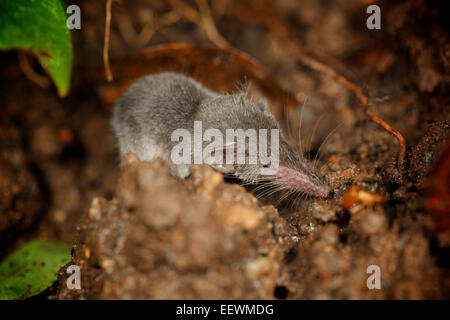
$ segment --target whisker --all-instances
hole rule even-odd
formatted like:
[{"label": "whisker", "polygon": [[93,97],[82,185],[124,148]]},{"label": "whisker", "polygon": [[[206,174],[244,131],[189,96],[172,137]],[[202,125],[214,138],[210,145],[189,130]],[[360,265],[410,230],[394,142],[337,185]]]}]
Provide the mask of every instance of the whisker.
[{"label": "whisker", "polygon": [[303,157],[304,152],[302,144],[302,134],[303,118],[303,114],[304,108],[307,102],[309,97],[307,96],[306,96],[303,102],[300,113],[299,126],[298,134],[299,150],[299,154]]},{"label": "whisker", "polygon": [[327,141],[336,130],[344,124],[344,121],[341,121],[334,129],[329,132],[325,139],[324,139],[319,147],[318,151],[316,153],[313,163],[314,167],[316,167],[316,162],[322,149],[327,142]]},{"label": "whisker", "polygon": [[317,128],[319,124],[325,115],[325,113],[322,113],[318,119],[315,124],[312,132],[309,139],[309,143],[308,152],[311,152],[312,145],[312,141],[315,134]]}]

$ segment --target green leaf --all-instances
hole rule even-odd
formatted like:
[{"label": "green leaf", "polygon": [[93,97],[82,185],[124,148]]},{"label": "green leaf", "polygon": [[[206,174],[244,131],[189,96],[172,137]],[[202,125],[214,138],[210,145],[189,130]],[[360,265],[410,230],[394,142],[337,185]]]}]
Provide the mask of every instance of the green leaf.
[{"label": "green leaf", "polygon": [[27,243],[18,249],[0,263],[0,300],[23,299],[40,293],[50,287],[57,278],[57,271],[71,260],[71,248],[69,244],[47,240],[34,240]]},{"label": "green leaf", "polygon": [[36,56],[42,65],[47,71],[57,86],[59,95],[63,97],[68,94],[72,64],[72,45],[70,32],[66,25],[67,16],[59,0],[0,0],[0,50],[15,49],[20,49],[30,51]]}]

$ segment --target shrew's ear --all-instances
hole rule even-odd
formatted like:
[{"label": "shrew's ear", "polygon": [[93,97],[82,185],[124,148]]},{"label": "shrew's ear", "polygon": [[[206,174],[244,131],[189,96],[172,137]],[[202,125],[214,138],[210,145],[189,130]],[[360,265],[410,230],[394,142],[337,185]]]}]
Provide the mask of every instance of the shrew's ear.
[{"label": "shrew's ear", "polygon": [[260,98],[256,103],[256,106],[262,111],[266,113],[270,113],[270,109],[267,102],[264,98]]}]

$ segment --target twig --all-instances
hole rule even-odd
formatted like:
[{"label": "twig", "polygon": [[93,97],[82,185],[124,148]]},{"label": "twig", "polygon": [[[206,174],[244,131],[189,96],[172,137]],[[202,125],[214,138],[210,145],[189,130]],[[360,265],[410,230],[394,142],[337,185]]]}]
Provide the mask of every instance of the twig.
[{"label": "twig", "polygon": [[393,128],[387,123],[378,117],[374,115],[373,111],[370,109],[368,105],[366,105],[365,108],[365,112],[371,121],[377,124],[384,129],[389,132],[393,134],[397,139],[399,143],[400,150],[398,156],[398,165],[402,168],[406,167],[405,166],[405,158],[407,150],[406,145],[406,141],[405,139],[400,132]]},{"label": "twig", "polygon": [[397,138],[400,150],[398,156],[398,165],[403,169],[405,165],[406,147],[406,141],[400,132],[393,128],[387,123],[379,117],[375,116],[368,103],[369,99],[363,92],[361,88],[352,82],[329,66],[308,56],[302,52],[301,47],[293,36],[292,37],[287,27],[273,15],[266,14],[261,10],[257,10],[241,4],[237,9],[233,11],[233,14],[242,20],[248,22],[249,18],[251,22],[264,25],[269,29],[274,31],[281,43],[289,53],[297,59],[304,65],[314,70],[325,74],[333,78],[353,92],[365,111],[366,116],[373,122],[392,134]]},{"label": "twig", "polygon": [[125,14],[123,14],[119,11],[119,12],[115,13],[115,18],[116,16],[115,22],[117,25],[120,34],[126,44],[131,46],[132,45],[136,42],[137,34],[136,30],[135,29],[129,16]]},{"label": "twig", "polygon": [[214,39],[216,44],[220,47],[225,48],[230,46],[226,40],[221,36],[217,29],[213,19],[211,13],[210,9],[208,5],[207,0],[196,0],[197,5],[199,9],[201,18],[202,24],[207,34],[210,39]]},{"label": "twig", "polygon": [[293,44],[291,49],[297,58],[298,57],[301,62],[312,69],[326,74],[334,78],[343,85],[353,92],[356,97],[365,111],[366,116],[373,122],[392,134],[397,138],[400,150],[398,156],[398,165],[403,168],[405,164],[404,161],[407,152],[406,145],[406,141],[402,134],[380,118],[375,115],[369,106],[369,99],[363,92],[361,88],[330,67],[309,57],[305,56],[298,52],[296,47]]},{"label": "twig", "polygon": [[[139,32],[136,31],[129,17],[125,15],[118,17],[117,21],[117,25],[120,33],[125,42],[130,46],[138,48],[144,47],[152,38],[157,31],[162,28],[170,25],[178,21],[182,17],[176,12],[172,10],[160,16],[153,17],[146,22]],[[117,13],[120,15],[120,12]]]},{"label": "twig", "polygon": [[224,48],[230,47],[227,41],[221,36],[216,27],[213,19],[211,13],[210,9],[206,0],[196,0],[196,3],[199,9],[199,12],[187,5],[181,0],[169,0],[170,3],[173,9],[188,20],[198,25],[203,28],[207,35],[209,39],[219,47]]},{"label": "twig", "polygon": [[161,16],[157,18],[159,19],[147,22],[141,30],[136,39],[136,44],[143,47],[148,43],[156,32],[161,28],[172,24],[178,21],[180,18],[179,12],[171,11]]},{"label": "twig", "polygon": [[109,49],[110,35],[111,13],[111,5],[113,0],[107,0],[106,5],[106,10],[105,31],[104,42],[103,53],[103,57],[106,76],[108,82],[111,82],[113,80],[113,76],[110,68],[109,57]]},{"label": "twig", "polygon": [[185,18],[190,21],[194,23],[199,24],[201,23],[201,19],[199,13],[191,7],[187,5],[181,0],[169,0],[169,2],[173,9],[180,14]]},{"label": "twig", "polygon": [[290,41],[289,45],[291,53],[299,59],[304,65],[309,67],[314,70],[321,72],[335,79],[354,93],[354,94],[359,101],[361,105],[365,110],[365,114],[370,120],[395,136],[398,141],[400,150],[398,156],[398,164],[402,169],[405,165],[405,162],[404,162],[407,150],[406,145],[406,141],[402,134],[386,122],[375,115],[369,106],[369,98],[364,94],[362,89],[342,75],[340,74],[330,67],[320,62],[302,54],[294,42]]}]

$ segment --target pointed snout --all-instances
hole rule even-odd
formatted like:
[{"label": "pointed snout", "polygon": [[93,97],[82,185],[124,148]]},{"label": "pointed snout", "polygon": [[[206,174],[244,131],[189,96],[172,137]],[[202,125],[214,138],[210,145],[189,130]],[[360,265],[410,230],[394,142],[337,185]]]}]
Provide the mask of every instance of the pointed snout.
[{"label": "pointed snout", "polygon": [[287,166],[279,166],[276,176],[277,179],[291,188],[301,192],[307,193],[315,196],[324,197],[328,197],[330,190],[329,186],[325,183],[316,181],[311,176],[304,172],[293,169]]}]

